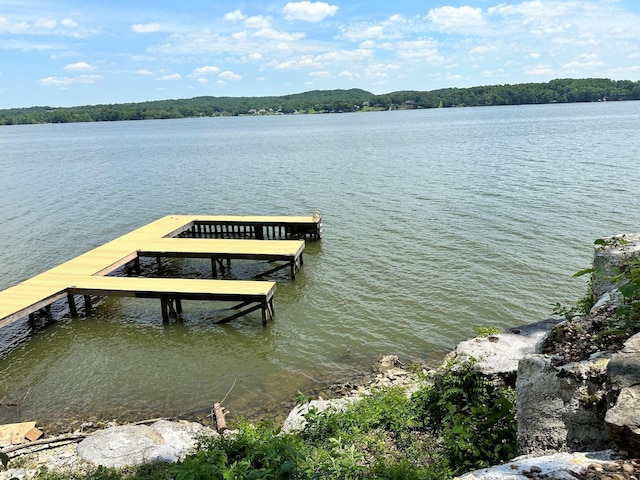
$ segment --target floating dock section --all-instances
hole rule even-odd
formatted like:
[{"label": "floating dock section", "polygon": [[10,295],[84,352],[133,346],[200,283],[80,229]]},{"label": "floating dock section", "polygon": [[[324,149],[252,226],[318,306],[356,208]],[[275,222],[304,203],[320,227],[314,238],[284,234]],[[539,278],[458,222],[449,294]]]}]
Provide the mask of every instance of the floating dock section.
[{"label": "floating dock section", "polygon": [[[207,216],[173,215],[162,218],[14,286],[0,292],[0,328],[47,309],[56,301],[66,298],[71,316],[77,316],[76,296],[83,296],[86,308],[90,310],[92,296],[116,296],[160,299],[163,321],[168,322],[171,314],[180,315],[183,300],[197,300],[235,302],[231,309],[236,312],[220,321],[228,321],[261,309],[263,325],[274,316],[273,298],[276,286],[275,281],[217,280],[217,270],[234,259],[264,260],[284,263],[260,275],[266,275],[283,268],[290,268],[292,278],[303,263],[302,256],[306,239],[319,240],[322,235],[322,222],[318,214],[309,217]],[[213,280],[108,276],[122,266],[132,265],[139,273],[141,257],[155,257],[160,261],[162,257],[211,258]]]}]

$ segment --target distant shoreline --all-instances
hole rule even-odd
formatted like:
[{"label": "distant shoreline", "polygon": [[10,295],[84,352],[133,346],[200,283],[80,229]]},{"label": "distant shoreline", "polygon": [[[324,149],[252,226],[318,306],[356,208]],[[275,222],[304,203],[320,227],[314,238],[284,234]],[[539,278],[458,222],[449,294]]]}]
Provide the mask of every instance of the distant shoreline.
[{"label": "distant shoreline", "polygon": [[189,99],[163,100],[133,103],[63,107],[38,106],[0,110],[0,125],[14,125],[56,123],[75,123],[134,120],[169,119],[226,116],[309,114],[444,108],[456,107],[600,102],[640,100],[640,81],[589,78],[585,79],[558,79],[543,83],[510,84],[461,88],[449,88],[430,91],[401,91],[377,95],[361,89],[314,91],[282,96],[250,97],[196,97]]}]

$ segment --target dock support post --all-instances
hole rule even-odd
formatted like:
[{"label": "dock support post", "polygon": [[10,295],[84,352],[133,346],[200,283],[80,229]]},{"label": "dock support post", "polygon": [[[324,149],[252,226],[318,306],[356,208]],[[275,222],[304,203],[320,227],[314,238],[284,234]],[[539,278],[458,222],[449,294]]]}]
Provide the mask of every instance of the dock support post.
[{"label": "dock support post", "polygon": [[69,308],[70,313],[72,317],[77,317],[78,315],[74,297],[72,294],[68,293],[67,296]]},{"label": "dock support post", "polygon": [[211,260],[212,272],[212,276],[215,280],[217,277],[217,271],[216,262],[216,258],[212,257]]},{"label": "dock support post", "polygon": [[267,301],[263,301],[262,304],[262,322],[263,326],[266,326],[267,322],[267,313],[268,303]]},{"label": "dock support post", "polygon": [[269,298],[270,299],[262,301],[262,322],[263,326],[266,326],[268,320],[274,320],[274,310],[273,297]]},{"label": "dock support post", "polygon": [[85,315],[89,315],[91,311],[92,308],[91,299],[89,295],[84,295],[85,313]]},{"label": "dock support post", "polygon": [[168,302],[168,301],[165,297],[161,298],[161,307],[163,323],[168,325],[169,321]]},{"label": "dock support post", "polygon": [[175,300],[175,304],[176,312],[178,315],[182,312],[182,303],[180,298],[176,298]]}]

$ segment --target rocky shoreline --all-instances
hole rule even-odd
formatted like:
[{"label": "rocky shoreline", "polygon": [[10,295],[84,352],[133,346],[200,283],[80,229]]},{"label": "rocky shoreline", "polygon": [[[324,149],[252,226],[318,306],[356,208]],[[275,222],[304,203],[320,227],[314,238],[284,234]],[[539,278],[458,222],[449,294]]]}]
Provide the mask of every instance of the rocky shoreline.
[{"label": "rocky shoreline", "polygon": [[[515,387],[518,425],[518,451],[523,455],[506,464],[461,475],[460,480],[587,479],[608,480],[640,480],[640,332],[624,340],[615,336],[608,338],[598,329],[611,318],[614,312],[609,287],[607,301],[600,302],[587,316],[569,321],[552,319],[510,329],[500,333],[461,342],[446,358],[446,362],[474,358],[482,372]],[[194,422],[160,419],[149,424],[112,426],[87,434],[83,431],[76,432],[77,438],[48,439],[10,452],[12,469],[0,472],[0,480],[33,478],[40,467],[75,474],[92,471],[98,465],[117,467],[155,461],[173,462],[187,455],[201,435],[219,435],[210,427]],[[320,410],[330,407],[339,409],[379,388],[402,385],[409,390],[418,385],[427,370],[419,372],[402,364],[396,355],[380,357],[368,382],[342,384],[331,389],[332,399],[317,399],[293,409],[283,423],[283,431],[303,428],[305,412],[312,406]],[[640,255],[640,234],[632,244],[636,255]],[[607,251],[606,261],[615,265],[615,252]]]}]

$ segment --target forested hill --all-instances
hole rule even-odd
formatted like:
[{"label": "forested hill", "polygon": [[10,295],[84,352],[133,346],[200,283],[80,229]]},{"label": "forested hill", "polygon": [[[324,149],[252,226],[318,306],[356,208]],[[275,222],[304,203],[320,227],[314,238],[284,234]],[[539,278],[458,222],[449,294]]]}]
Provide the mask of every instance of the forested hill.
[{"label": "forested hill", "polygon": [[35,107],[0,110],[0,125],[158,119],[210,116],[263,115],[305,113],[330,113],[377,110],[478,106],[636,100],[640,100],[640,82],[590,78],[586,79],[559,79],[544,83],[483,86],[467,88],[451,88],[429,91],[401,91],[378,95],[359,89],[315,91],[282,96],[262,97],[199,97],[188,99],[59,108],[49,107]]}]

